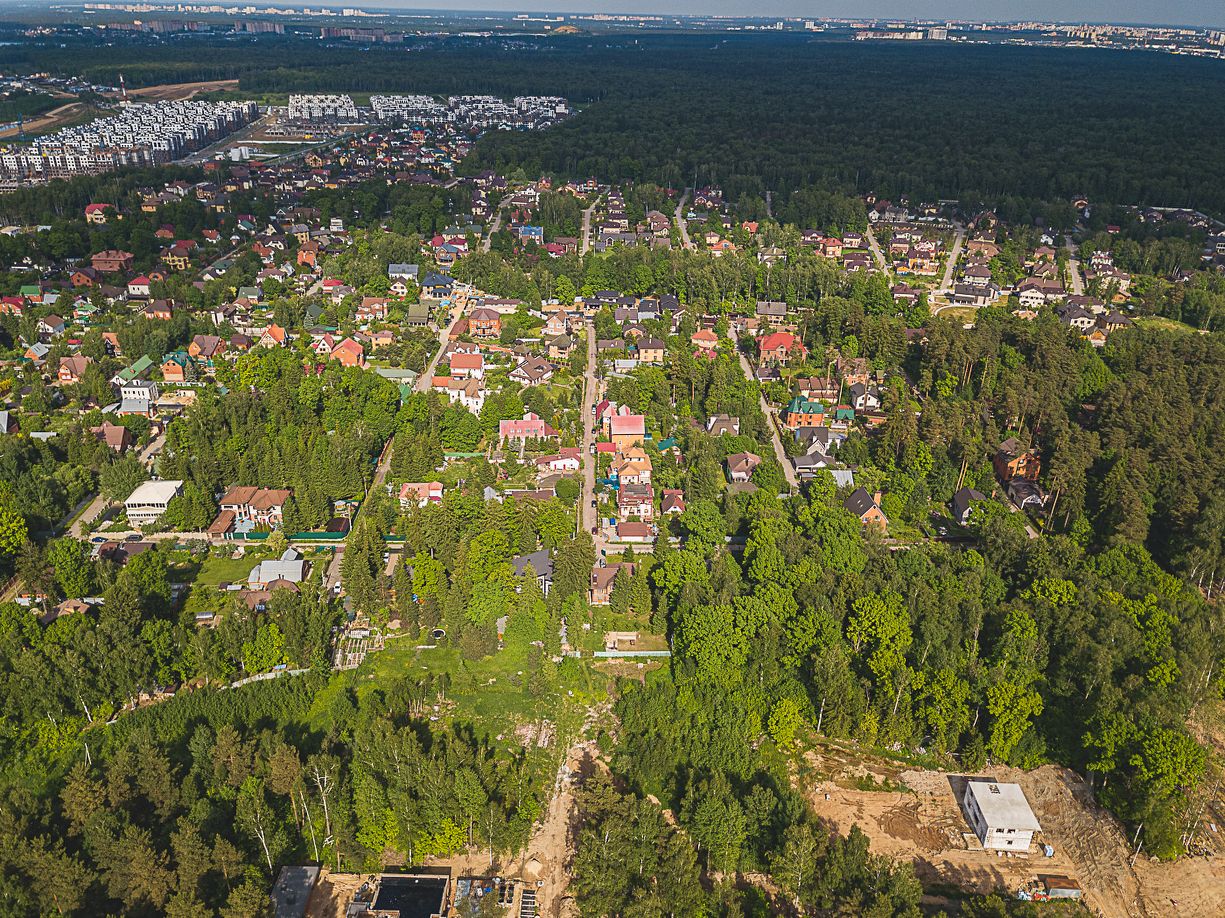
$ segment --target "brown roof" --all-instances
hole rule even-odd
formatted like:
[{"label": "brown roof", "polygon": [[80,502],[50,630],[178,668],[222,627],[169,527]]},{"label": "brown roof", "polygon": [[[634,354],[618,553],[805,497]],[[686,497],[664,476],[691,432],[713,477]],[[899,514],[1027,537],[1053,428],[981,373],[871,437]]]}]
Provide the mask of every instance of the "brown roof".
[{"label": "brown roof", "polygon": [[283,506],[291,493],[289,489],[267,489],[248,486],[233,486],[226,493],[220,502],[220,506],[250,506],[256,510],[267,510],[273,507]]}]

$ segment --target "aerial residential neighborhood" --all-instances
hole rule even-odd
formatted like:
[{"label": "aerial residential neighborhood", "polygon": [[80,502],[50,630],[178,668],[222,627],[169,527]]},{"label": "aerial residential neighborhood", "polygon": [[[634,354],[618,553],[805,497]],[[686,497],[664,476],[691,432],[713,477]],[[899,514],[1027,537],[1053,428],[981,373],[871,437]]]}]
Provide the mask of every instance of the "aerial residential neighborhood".
[{"label": "aerial residential neighborhood", "polygon": [[[1221,392],[1225,391],[1225,175],[1209,125],[1225,22],[1182,27],[774,18],[759,14],[498,13],[214,6],[189,2],[16,7],[0,28],[0,682],[5,914],[377,916],[754,915],[1219,915],[1225,907],[1220,587],[1225,546]],[[1052,109],[1074,97],[1095,115]]]}]

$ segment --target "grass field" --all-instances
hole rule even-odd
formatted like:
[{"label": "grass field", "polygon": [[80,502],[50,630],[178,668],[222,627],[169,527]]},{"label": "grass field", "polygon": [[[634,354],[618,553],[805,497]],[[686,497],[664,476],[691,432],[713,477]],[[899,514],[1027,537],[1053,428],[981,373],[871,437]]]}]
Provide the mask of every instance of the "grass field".
[{"label": "grass field", "polygon": [[1157,316],[1148,316],[1146,317],[1135,317],[1133,320],[1136,326],[1142,328],[1191,333],[1201,333],[1198,329],[1184,323],[1168,318]]},{"label": "grass field", "polygon": [[445,674],[450,678],[444,701],[435,715],[441,720],[451,716],[470,722],[478,734],[508,748],[522,747],[522,741],[516,737],[514,728],[546,720],[555,725],[558,733],[567,735],[578,727],[589,705],[607,699],[616,680],[593,667],[589,661],[566,657],[559,665],[548,664],[542,677],[534,678],[525,651],[508,648],[480,661],[464,660],[456,647],[419,648],[414,640],[405,636],[390,639],[385,649],[369,655],[358,669],[337,675],[316,697],[308,719],[311,726],[320,730],[327,726],[331,709],[346,688],[351,688],[360,699],[377,689],[385,690],[401,679]]},{"label": "grass field", "polygon": [[960,324],[971,323],[975,320],[976,309],[972,307],[966,307],[956,306],[943,309],[937,314],[939,318],[945,319],[956,322]]}]

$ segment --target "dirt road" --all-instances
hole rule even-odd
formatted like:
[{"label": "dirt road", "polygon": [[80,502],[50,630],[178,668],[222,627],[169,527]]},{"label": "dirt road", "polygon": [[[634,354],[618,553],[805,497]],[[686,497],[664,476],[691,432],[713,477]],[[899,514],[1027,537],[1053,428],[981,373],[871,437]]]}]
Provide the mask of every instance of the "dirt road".
[{"label": "dirt road", "polygon": [[190,99],[200,93],[239,89],[239,82],[236,78],[229,80],[222,80],[173,84],[163,84],[147,87],[129,88],[127,94],[130,99],[141,101],[176,101]]},{"label": "dirt road", "polygon": [[91,106],[81,102],[73,102],[60,106],[34,118],[26,120],[22,127],[15,127],[0,132],[0,139],[9,139],[17,137],[24,131],[27,135],[50,133],[71,122],[85,114]]}]

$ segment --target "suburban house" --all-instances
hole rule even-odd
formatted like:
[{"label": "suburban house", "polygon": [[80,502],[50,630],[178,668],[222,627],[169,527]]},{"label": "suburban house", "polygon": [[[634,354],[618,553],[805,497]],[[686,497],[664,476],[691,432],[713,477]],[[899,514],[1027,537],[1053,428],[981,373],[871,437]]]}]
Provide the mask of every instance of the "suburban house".
[{"label": "suburban house", "polygon": [[474,310],[468,317],[468,331],[474,337],[497,337],[501,334],[502,322],[501,314],[492,308],[481,307]]},{"label": "suburban house", "polygon": [[879,492],[871,495],[864,487],[859,487],[847,497],[843,503],[844,508],[857,517],[864,526],[873,526],[885,532],[888,526],[888,520],[881,508],[881,496]]},{"label": "suburban house", "polygon": [[105,250],[91,255],[91,265],[93,270],[101,274],[126,273],[132,269],[134,258],[133,253],[120,250]]},{"label": "suburban house", "polygon": [[133,439],[129,430],[125,427],[113,424],[105,420],[102,426],[91,428],[90,432],[100,441],[105,443],[112,451],[121,454],[131,446]]},{"label": "suburban house", "polygon": [[365,297],[356,309],[355,318],[357,322],[362,323],[378,320],[386,320],[388,313],[388,303],[385,298],[377,297]]},{"label": "suburban house", "polygon": [[985,849],[1028,851],[1034,833],[1042,829],[1020,786],[1016,784],[991,782],[986,780],[969,780],[961,801],[969,823]]},{"label": "suburban house", "polygon": [[611,415],[608,426],[609,438],[619,451],[623,451],[634,445],[641,445],[645,439],[645,416],[637,414],[618,414]]},{"label": "suburban house", "polygon": [[364,347],[358,342],[351,338],[347,338],[335,345],[330,354],[330,358],[338,361],[343,367],[362,367],[365,363]]},{"label": "suburban house", "polygon": [[406,509],[412,506],[423,507],[431,503],[441,503],[443,496],[443,486],[441,482],[435,481],[431,482],[406,482],[402,484],[399,493],[399,502],[402,509]]},{"label": "suburban house", "polygon": [[559,433],[537,415],[528,411],[521,420],[499,420],[499,438],[501,442],[523,443],[529,440],[550,439],[559,439]]},{"label": "suburban house", "polygon": [[654,492],[650,484],[631,484],[622,482],[617,491],[617,503],[618,515],[621,520],[636,519],[648,522],[654,520]]},{"label": "suburban house", "polygon": [[981,492],[964,486],[953,495],[952,504],[952,514],[956,522],[963,526],[968,524],[973,514],[973,504],[988,499]]},{"label": "suburban house", "polygon": [[429,298],[441,299],[449,296],[453,288],[454,281],[450,276],[431,273],[420,282],[421,293]]},{"label": "suburban house", "polygon": [[578,471],[581,466],[580,447],[566,447],[559,450],[557,454],[539,457],[535,460],[538,468],[556,473]]},{"label": "suburban house", "polygon": [[646,452],[640,447],[635,445],[630,447],[614,460],[610,468],[610,477],[616,479],[619,485],[629,485],[650,484],[653,472],[653,466]]},{"label": "suburban house", "polygon": [[993,464],[996,474],[1000,481],[1006,484],[1016,478],[1020,478],[1031,481],[1036,481],[1040,473],[1041,463],[1036,449],[1025,447],[1016,437],[1010,437],[1001,443],[993,457]]},{"label": "suburban house", "polygon": [[683,489],[664,489],[661,494],[661,512],[665,515],[674,515],[684,513],[686,508]]},{"label": "suburban house", "polygon": [[150,417],[154,414],[160,391],[156,383],[151,381],[133,380],[122,384],[120,391],[121,400],[116,411],[121,415],[139,415]]},{"label": "suburban house", "polygon": [[307,562],[301,558],[295,549],[289,548],[276,560],[265,560],[254,566],[248,577],[248,587],[252,590],[271,590],[284,585],[298,585],[305,579],[307,572]]},{"label": "suburban house", "polygon": [[183,480],[150,480],[140,484],[125,501],[125,513],[130,524],[137,527],[142,527],[156,522],[165,512],[170,501],[181,493]]},{"label": "suburban house", "polygon": [[269,489],[246,486],[235,486],[230,488],[222,498],[219,505],[222,517],[227,513],[234,514],[231,521],[239,531],[244,531],[254,528],[279,528],[283,523],[284,506],[292,493],[287,489]]},{"label": "suburban house", "polygon": [[794,358],[803,359],[807,353],[803,344],[795,334],[788,332],[773,332],[761,338],[759,344],[759,359],[761,364],[769,366],[785,366]]},{"label": "suburban house", "polygon": [[828,407],[822,402],[807,399],[799,395],[795,395],[782,412],[782,419],[785,427],[793,431],[805,427],[820,427],[824,425]]},{"label": "suburban house", "polygon": [[468,353],[453,353],[450,358],[450,376],[455,377],[480,379],[484,377],[484,356],[479,353],[472,354]]},{"label": "suburban house", "polygon": [[525,555],[517,556],[511,559],[511,564],[516,576],[524,576],[529,566],[535,574],[542,593],[547,597],[551,588],[553,580],[554,565],[551,552],[545,548]]},{"label": "suburban house", "polygon": [[210,362],[224,350],[224,341],[221,337],[214,335],[195,335],[188,347],[188,354],[196,359]]},{"label": "suburban house", "polygon": [[591,574],[591,581],[589,591],[589,600],[592,605],[609,605],[613,588],[618,574],[624,569],[631,576],[637,571],[637,565],[632,562],[615,562],[607,565],[594,567]]},{"label": "suburban house", "polygon": [[547,343],[547,353],[550,360],[564,360],[569,357],[574,348],[574,340],[567,334],[563,334],[550,339]]},{"label": "suburban house", "polygon": [[551,378],[554,372],[554,366],[542,357],[529,357],[522,361],[509,375],[510,380],[526,385],[531,386],[546,382]]},{"label": "suburban house", "polygon": [[52,314],[39,319],[36,327],[39,338],[45,341],[51,338],[63,335],[65,331],[65,322],[61,317]]},{"label": "suburban house", "polygon": [[61,357],[60,359],[57,377],[58,383],[65,385],[79,382],[87,367],[93,362],[91,358],[86,356],[77,355]]},{"label": "suburban house", "polygon": [[198,376],[198,367],[196,361],[189,353],[182,351],[177,351],[166,355],[159,369],[162,375],[163,381],[167,383],[182,384],[194,381]]},{"label": "suburban house", "polygon": [[707,433],[715,437],[724,435],[739,436],[741,428],[740,419],[724,414],[718,414],[709,418],[706,425]]},{"label": "suburban house", "polygon": [[655,338],[642,338],[637,343],[637,353],[638,359],[641,363],[654,364],[664,363],[666,355],[666,347],[663,341]]},{"label": "suburban house", "polygon": [[485,397],[485,391],[482,387],[482,380],[477,378],[468,378],[448,376],[435,376],[432,381],[432,389],[446,395],[451,402],[460,404],[475,414],[479,414],[484,405]]},{"label": "suburban house", "polygon": [[761,463],[761,458],[754,454],[745,452],[728,455],[726,459],[728,478],[735,483],[749,482],[753,472]]},{"label": "suburban house", "polygon": [[757,301],[755,313],[758,318],[768,324],[776,326],[783,324],[786,320],[788,309],[786,302],[768,301]]},{"label": "suburban house", "polygon": [[258,340],[258,345],[263,348],[268,348],[285,347],[288,342],[288,334],[285,329],[278,325],[273,323],[261,334]]}]

